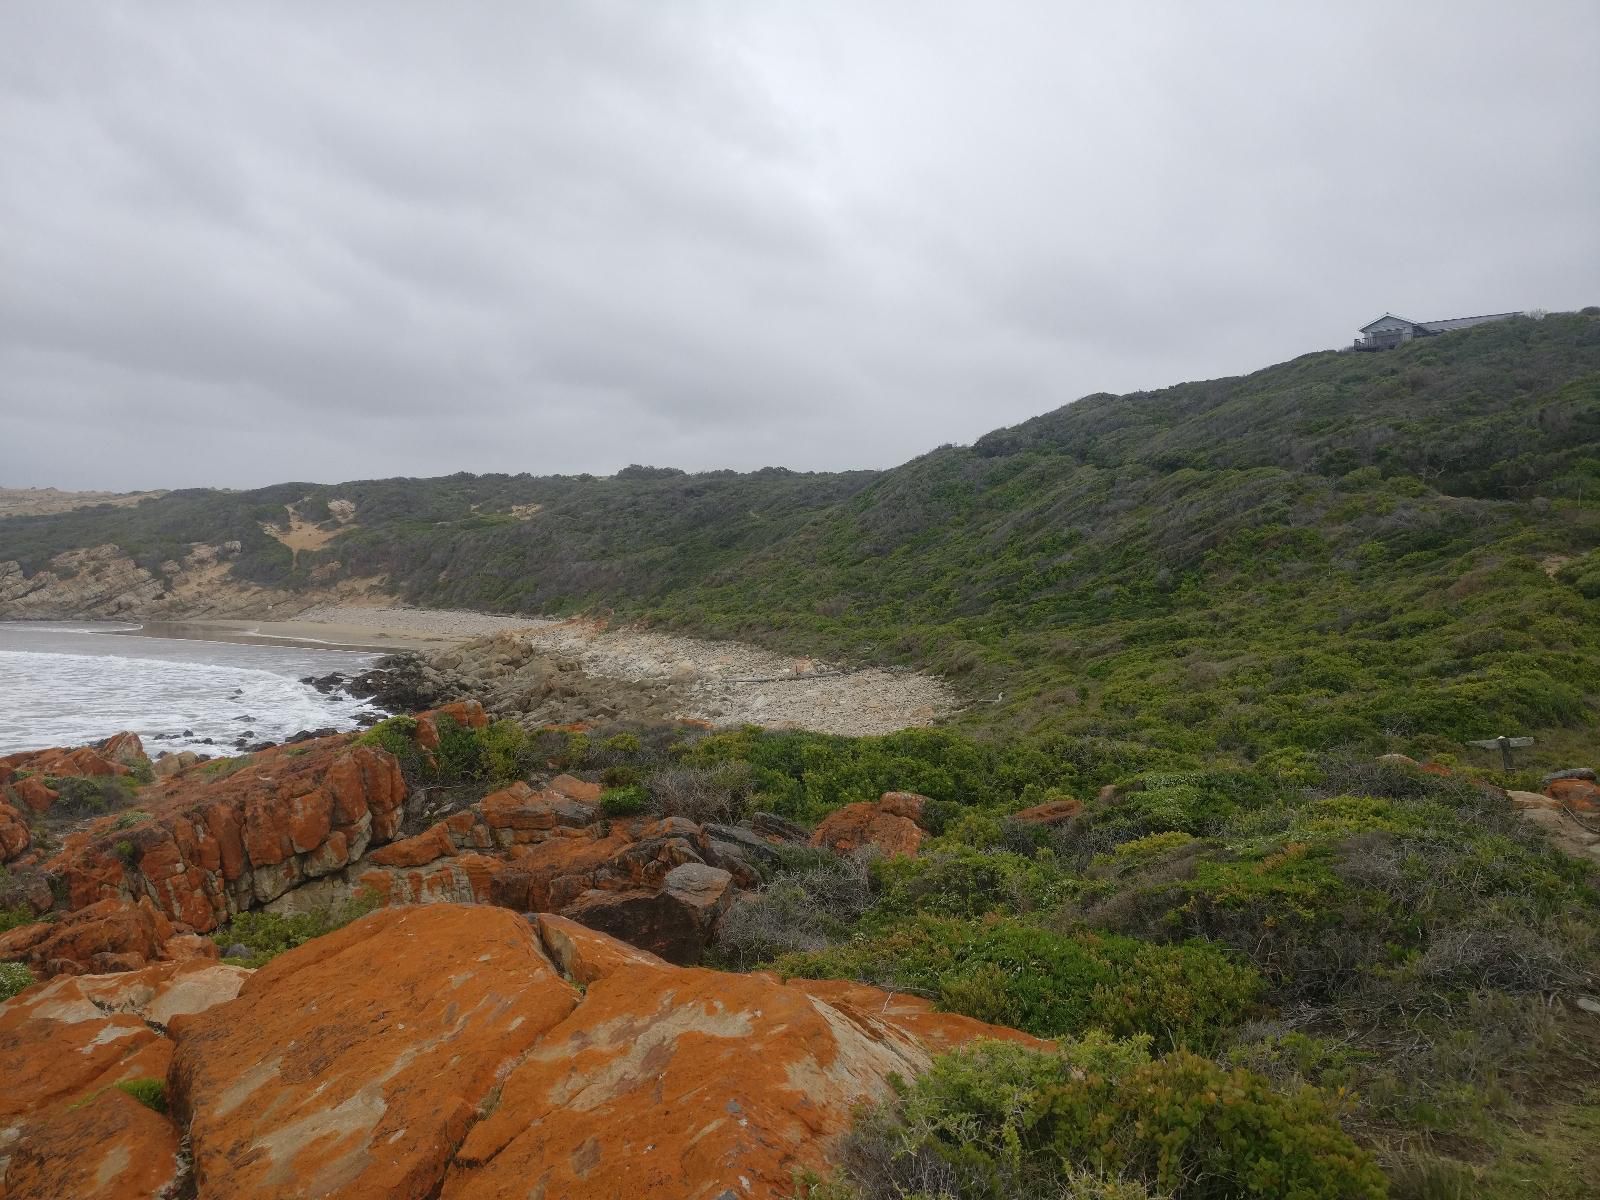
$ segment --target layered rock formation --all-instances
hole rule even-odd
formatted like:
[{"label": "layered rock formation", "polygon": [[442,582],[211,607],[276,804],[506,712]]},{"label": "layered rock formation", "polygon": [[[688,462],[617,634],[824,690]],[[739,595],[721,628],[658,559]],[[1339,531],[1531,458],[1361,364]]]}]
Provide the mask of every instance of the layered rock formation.
[{"label": "layered rock formation", "polygon": [[124,974],[56,979],[0,1006],[0,1075],[7,1083],[0,1091],[0,1195],[9,1200],[114,1200],[175,1195],[187,1170],[179,1156],[180,1132],[173,1123],[116,1085],[165,1083],[175,1047],[164,1031],[176,1017],[232,1000],[249,972],[241,968],[202,961],[160,964]]},{"label": "layered rock formation", "polygon": [[[0,1097],[0,1192],[9,1200],[48,1196],[140,1200],[191,1188],[199,1198],[442,1197],[452,1200],[522,1197],[774,1197],[790,1195],[796,1169],[825,1170],[856,1104],[888,1095],[891,1075],[914,1076],[936,1052],[978,1037],[1025,1038],[966,1018],[934,1013],[926,1002],[858,985],[777,980],[678,967],[563,919],[444,904],[385,910],[282,956],[254,974],[215,964],[162,965],[111,978],[69,978],[38,986],[0,1008],[0,1068],[17,1084]],[[112,1085],[135,1079],[164,1080],[172,1115],[157,1114]],[[186,1132],[193,1166],[187,1179],[177,1147]]]},{"label": "layered rock formation", "polygon": [[[89,820],[67,834],[53,854],[29,849],[28,813],[0,809],[0,844],[32,885],[28,902],[42,920],[0,935],[0,961],[23,961],[38,975],[125,969],[201,953],[194,944],[239,913],[266,905],[311,909],[360,895],[391,903],[480,903],[526,911],[562,912],[681,964],[698,963],[739,887],[755,887],[767,842],[750,830],[701,825],[679,818],[607,819],[599,809],[599,786],[562,774],[540,790],[520,782],[485,796],[418,834],[397,841],[406,813],[407,786],[394,756],[345,734],[177,769],[136,792],[137,809]],[[115,774],[144,759],[129,734],[94,749],[38,752],[27,763]],[[487,717],[474,701],[418,715],[414,737],[424,758],[439,748],[442,718],[481,728]]]}]

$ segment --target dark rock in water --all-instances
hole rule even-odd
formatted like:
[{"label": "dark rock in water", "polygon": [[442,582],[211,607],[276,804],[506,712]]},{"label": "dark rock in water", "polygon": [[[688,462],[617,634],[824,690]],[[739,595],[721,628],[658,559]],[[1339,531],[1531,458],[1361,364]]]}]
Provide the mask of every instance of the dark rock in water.
[{"label": "dark rock in water", "polygon": [[322,694],[329,694],[338,690],[346,684],[346,678],[342,673],[334,672],[321,677],[311,676],[302,677],[299,682],[309,685]]},{"label": "dark rock in water", "polygon": [[339,731],[331,727],[325,727],[314,730],[303,729],[285,739],[285,744],[295,744],[334,735]]},{"label": "dark rock in water", "polygon": [[214,739],[208,737],[206,738],[200,739],[200,744],[212,745],[216,743],[214,743]]},{"label": "dark rock in water", "polygon": [[369,728],[384,719],[384,713],[372,710],[366,710],[356,714],[354,718],[358,725],[364,728]]},{"label": "dark rock in water", "polygon": [[277,744],[269,741],[263,741],[247,745],[243,747],[248,753],[255,753],[273,748]]},{"label": "dark rock in water", "polygon": [[346,690],[353,696],[372,700],[377,706],[392,712],[413,712],[430,708],[452,697],[435,681],[426,677],[424,660],[419,655],[409,653],[384,657],[371,669],[346,683]]},{"label": "dark rock in water", "polygon": [[182,732],[181,736],[188,738],[194,736],[194,730],[185,728]]}]

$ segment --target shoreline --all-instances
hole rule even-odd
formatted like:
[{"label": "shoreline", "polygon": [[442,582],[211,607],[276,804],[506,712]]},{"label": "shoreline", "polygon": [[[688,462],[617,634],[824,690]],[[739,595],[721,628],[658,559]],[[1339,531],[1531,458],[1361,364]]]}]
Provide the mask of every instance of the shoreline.
[{"label": "shoreline", "polygon": [[[528,650],[521,657],[542,656],[648,696],[672,694],[675,718],[702,721],[718,727],[748,724],[852,736],[878,735],[934,724],[965,707],[962,697],[942,678],[876,666],[841,669],[840,664],[790,655],[736,641],[717,641],[637,627],[608,627],[591,618],[514,617],[455,610],[325,603],[280,619],[197,618],[138,622],[138,627],[107,631],[117,635],[379,654],[410,652],[438,658],[441,670],[454,671],[461,659],[450,652],[467,643],[506,634],[508,643],[490,652],[501,655],[522,643]],[[479,662],[477,697],[492,705],[498,692],[547,687],[546,671],[533,680],[495,663]],[[627,707],[609,699],[602,707]]]},{"label": "shoreline", "polygon": [[198,618],[179,620],[143,620],[134,628],[107,631],[113,635],[378,653],[440,651],[489,634],[513,630],[526,630],[553,624],[547,620],[512,618],[453,610],[389,608],[360,609],[348,606],[322,606],[285,619]]}]

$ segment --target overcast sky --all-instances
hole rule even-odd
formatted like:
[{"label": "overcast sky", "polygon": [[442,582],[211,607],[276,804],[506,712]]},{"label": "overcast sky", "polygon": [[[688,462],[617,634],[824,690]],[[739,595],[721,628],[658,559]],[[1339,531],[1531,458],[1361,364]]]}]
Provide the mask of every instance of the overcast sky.
[{"label": "overcast sky", "polygon": [[1600,303],[1600,7],[1590,0],[1292,3],[698,2],[82,2],[8,0],[0,6],[0,484],[130,488],[496,471],[608,473],[632,461],[686,467],[878,468],[1096,393],[1237,373],[1339,343],[1386,309],[1417,319]]}]

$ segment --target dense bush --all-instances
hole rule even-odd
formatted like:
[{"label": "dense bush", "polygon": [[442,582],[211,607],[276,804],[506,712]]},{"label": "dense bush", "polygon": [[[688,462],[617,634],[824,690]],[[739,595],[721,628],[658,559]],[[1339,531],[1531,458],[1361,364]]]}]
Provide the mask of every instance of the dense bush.
[{"label": "dense bush", "polygon": [[1382,1173],[1340,1128],[1335,1110],[1320,1093],[1303,1086],[1280,1092],[1249,1070],[1229,1070],[1182,1050],[1152,1060],[1146,1039],[1115,1041],[1092,1035],[1043,1051],[1003,1042],[985,1042],[942,1056],[893,1102],[862,1115],[845,1151],[846,1174],[863,1200],[889,1200],[908,1195],[955,1200],[1023,1200],[1031,1197],[1161,1195],[1180,1200],[1238,1200],[1245,1197],[1304,1200],[1379,1200],[1388,1193]]},{"label": "dense bush", "polygon": [[515,721],[501,720],[482,728],[469,727],[444,714],[434,718],[439,740],[437,750],[425,750],[416,742],[417,718],[400,714],[377,723],[358,739],[360,743],[384,749],[396,757],[407,780],[412,783],[435,783],[448,786],[471,783],[504,784],[525,776],[537,762],[536,749],[526,732]]},{"label": "dense bush", "polygon": [[1114,935],[1060,934],[1011,918],[994,917],[970,921],[925,915],[827,949],[786,954],[775,962],[779,973],[817,978],[855,978],[928,995],[950,1010],[1045,1037],[1070,1036],[1095,1027],[1117,1034],[1149,1033],[1163,1046],[1215,1044],[1226,1030],[1245,1018],[1261,991],[1261,982],[1254,971],[1207,944],[1160,946]]},{"label": "dense bush", "polygon": [[249,951],[248,955],[235,961],[244,966],[258,967],[280,954],[342,927],[377,908],[381,902],[373,895],[357,895],[348,900],[308,912],[282,914],[259,910],[238,913],[226,924],[212,934],[213,940],[224,950],[241,944]]}]

